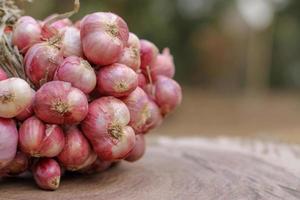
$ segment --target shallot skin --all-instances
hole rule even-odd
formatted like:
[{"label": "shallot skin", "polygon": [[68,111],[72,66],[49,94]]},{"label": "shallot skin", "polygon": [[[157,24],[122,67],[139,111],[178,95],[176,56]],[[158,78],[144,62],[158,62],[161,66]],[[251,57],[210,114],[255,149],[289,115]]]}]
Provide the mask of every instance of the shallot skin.
[{"label": "shallot skin", "polygon": [[[34,98],[33,96],[31,103],[20,113],[16,116],[16,119],[19,121],[23,121],[27,119],[33,115],[34,113],[33,108],[33,104]],[[35,90],[32,89],[32,93],[34,97],[35,94]]]},{"label": "shallot skin", "polygon": [[154,81],[156,80],[157,76],[162,75],[171,78],[173,78],[175,74],[175,67],[172,55],[170,54],[170,50],[167,48],[166,47],[163,51],[163,53],[158,55],[156,59],[150,66],[151,76]]},{"label": "shallot skin", "polygon": [[45,190],[54,190],[58,189],[60,182],[61,173],[61,169],[58,163],[54,159],[46,158],[42,158],[36,163],[34,165],[32,170],[33,176],[35,180],[37,185],[41,188]]},{"label": "shallot skin", "polygon": [[133,90],[135,90],[138,85],[138,77],[136,73],[130,68],[125,65],[116,63],[115,64],[101,68],[98,73],[97,78],[97,86],[98,90],[101,94],[110,95],[116,97],[121,97],[129,95]]},{"label": "shallot skin", "polygon": [[31,104],[32,100],[34,97],[34,95],[30,86],[25,80],[18,78],[11,78],[4,80],[0,81],[0,117],[8,118],[12,118],[15,117],[23,111]]},{"label": "shallot skin", "polygon": [[127,156],[125,159],[125,160],[130,162],[134,162],[142,158],[145,152],[146,146],[145,139],[144,135],[136,135],[136,141],[135,146],[132,150]]},{"label": "shallot skin", "polygon": [[148,66],[153,63],[156,59],[157,56],[159,52],[158,48],[151,42],[146,40],[140,40],[140,45],[141,45],[140,49],[141,63],[141,68],[145,73],[146,71]]},{"label": "shallot skin", "polygon": [[79,129],[75,127],[70,127],[66,132],[66,142],[65,146],[62,151],[58,156],[58,159],[61,164],[67,169],[72,171],[76,171],[80,169],[85,166],[86,162],[89,157],[91,153],[91,148],[88,141]]},{"label": "shallot skin", "polygon": [[129,125],[133,128],[136,133],[137,134],[138,134],[143,132],[143,128],[146,124],[147,120],[150,116],[150,112],[148,102],[149,104],[149,100],[147,95],[141,88],[137,87],[131,94],[124,98],[122,98],[122,100],[127,106],[130,112],[130,121]]},{"label": "shallot skin", "polygon": [[81,38],[84,54],[90,62],[99,65],[109,65],[114,63],[118,61],[121,56],[124,47],[127,43],[129,36],[129,32],[128,27],[125,21],[120,17],[115,14],[111,13],[101,12],[97,12],[88,15],[83,18],[80,24]]},{"label": "shallot skin", "polygon": [[139,39],[135,34],[131,33],[129,33],[129,38],[127,44],[127,45],[123,50],[122,56],[121,57],[118,62],[119,63],[124,64],[131,68],[135,71],[138,71],[140,67],[141,63],[140,52],[140,43]]},{"label": "shallot skin", "polygon": [[76,56],[83,57],[83,53],[81,41],[80,36],[80,31],[75,27],[66,27],[64,31],[63,30],[63,35],[62,39],[61,44],[60,43],[62,53],[64,57],[72,56]]},{"label": "shallot skin", "polygon": [[36,92],[35,98],[33,106],[36,115],[42,120],[48,123],[57,124],[76,124],[80,122],[84,119],[88,112],[88,103],[86,95],[83,92],[76,88],[72,87],[70,83],[61,81],[53,81],[45,84]]},{"label": "shallot skin", "polygon": [[149,112],[149,116],[146,121],[143,127],[142,128],[141,133],[145,134],[149,132],[151,130],[161,125],[162,121],[163,121],[163,117],[158,106],[154,101],[150,100],[149,100],[148,104]]},{"label": "shallot skin", "polygon": [[20,18],[19,18],[13,29],[12,42],[22,53],[26,53],[27,50],[34,44],[41,41],[41,28],[39,23],[33,18],[29,16],[24,16]]},{"label": "shallot skin", "polygon": [[143,90],[145,88],[147,84],[147,80],[144,74],[142,73],[138,73],[138,87],[142,88]]},{"label": "shallot skin", "polygon": [[155,100],[156,102],[160,108],[161,112],[164,116],[171,112],[180,104],[181,104],[182,98],[182,90],[179,84],[174,80],[164,76],[158,76],[155,85]]},{"label": "shallot skin", "polygon": [[36,157],[54,157],[58,155],[62,150],[64,148],[65,142],[64,134],[62,130],[59,126],[55,125],[46,125],[40,120],[34,116],[24,121],[24,123],[20,126],[19,133],[19,146],[21,150],[31,156]]},{"label": "shallot skin", "polygon": [[46,42],[42,43],[39,43],[32,46],[25,55],[24,62],[25,71],[27,76],[34,85],[38,87],[42,86],[45,83],[53,80],[54,74],[60,64],[62,63],[63,59],[62,53],[61,53],[59,48],[55,45]]},{"label": "shallot skin", "polygon": [[18,132],[14,120],[10,119],[0,118],[0,170],[1,170],[7,166],[14,158],[16,154],[17,148],[18,136]]},{"label": "shallot skin", "polygon": [[54,80],[58,80],[68,82],[72,84],[72,86],[77,88],[87,94],[93,91],[96,86],[96,84],[97,80],[95,71],[87,61],[79,57],[75,56],[71,56],[67,58],[66,57],[57,70],[54,77]]},{"label": "shallot skin", "polygon": [[83,121],[81,126],[84,133],[92,144],[94,150],[97,154],[100,159],[106,161],[112,161],[116,160],[123,159],[133,147],[135,142],[135,134],[133,129],[127,125],[130,119],[130,114],[128,109],[125,104],[121,101],[113,97],[103,97],[90,103],[89,108],[89,112],[85,120]]}]

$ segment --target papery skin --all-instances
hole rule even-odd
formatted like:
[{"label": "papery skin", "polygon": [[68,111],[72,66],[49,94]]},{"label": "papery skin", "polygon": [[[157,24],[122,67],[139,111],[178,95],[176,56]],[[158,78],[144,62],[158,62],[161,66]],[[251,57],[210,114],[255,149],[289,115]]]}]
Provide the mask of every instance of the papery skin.
[{"label": "papery skin", "polygon": [[14,158],[16,154],[17,149],[18,135],[18,131],[16,127],[15,120],[11,119],[0,118],[0,171],[4,168],[9,165],[9,164]]},{"label": "papery skin", "polygon": [[[31,103],[20,113],[16,116],[16,119],[19,121],[23,121],[34,115],[33,107],[33,103],[34,99],[35,98],[33,97]],[[32,89],[32,92],[33,96],[36,96],[35,95],[35,90]]]},{"label": "papery skin", "polygon": [[135,90],[138,85],[138,75],[130,68],[125,65],[116,63],[115,64],[101,68],[98,73],[97,76],[97,86],[98,90],[101,94],[110,95],[116,97],[121,97],[129,95],[133,90]]},{"label": "papery skin", "polygon": [[157,78],[157,76],[162,75],[171,78],[173,78],[175,74],[175,67],[173,59],[173,57],[170,53],[170,50],[167,48],[166,47],[163,51],[163,53],[158,55],[156,59],[150,66],[151,76],[154,82]]},{"label": "papery skin", "polygon": [[158,105],[160,108],[161,112],[164,116],[173,111],[177,106],[181,104],[182,98],[182,90],[179,84],[174,80],[164,76],[158,76],[156,81],[155,84],[155,101]]},{"label": "papery skin", "polygon": [[146,121],[142,128],[141,129],[141,133],[145,134],[152,130],[152,129],[156,128],[161,125],[163,121],[163,117],[158,106],[154,101],[149,99],[148,106],[149,112],[149,116]]},{"label": "papery skin", "polygon": [[132,150],[127,156],[125,160],[130,162],[134,162],[142,158],[145,152],[146,148],[146,144],[144,135],[136,135],[136,141],[135,146]]},{"label": "papery skin", "polygon": [[118,62],[119,63],[124,64],[129,67],[133,69],[134,71],[138,71],[140,68],[141,63],[140,50],[140,43],[139,39],[135,34],[131,33],[129,33],[129,38],[127,44],[127,45],[123,50],[122,56],[121,57]]},{"label": "papery skin", "polygon": [[70,83],[61,81],[53,81],[45,84],[36,92],[33,108],[37,117],[48,123],[53,124],[76,124],[80,122],[84,119],[88,112],[88,103],[86,95],[83,92],[76,88],[72,87]]},{"label": "papery skin", "polygon": [[122,54],[123,49],[126,45],[129,37],[129,32],[128,27],[125,21],[120,17],[115,14],[111,13],[101,12],[97,12],[88,15],[83,18],[80,24],[81,38],[84,54],[90,62],[101,66],[113,64],[119,60]]},{"label": "papery skin", "polygon": [[142,40],[144,39],[140,40],[140,50],[141,62],[141,66],[140,66],[144,73],[145,72],[146,74],[147,70],[147,67],[151,65],[156,59],[159,52],[158,48],[151,42],[147,40]]},{"label": "papery skin", "polygon": [[65,139],[63,131],[59,126],[55,125],[44,124],[43,122],[34,116],[24,121],[19,130],[19,146],[22,151],[27,154],[33,157],[55,157],[61,152],[64,147],[65,143]]},{"label": "papery skin", "polygon": [[73,87],[75,87],[79,89],[83,92],[87,94],[93,91],[96,86],[96,84],[97,80],[95,71],[87,61],[79,57],[75,56],[71,56],[66,58],[65,58],[57,70],[54,77],[54,80],[58,80],[67,82],[71,83]]},{"label": "papery skin", "polygon": [[23,53],[26,53],[29,48],[36,43],[40,42],[41,40],[41,27],[39,23],[33,18],[29,16],[23,16],[18,19],[18,20],[14,27],[13,31],[12,40],[13,45],[17,46],[19,50]]},{"label": "papery skin", "polygon": [[88,141],[83,134],[78,128],[74,127],[70,127],[65,133],[66,133],[66,143],[61,153],[57,157],[60,163],[67,169],[72,171],[76,171],[84,167],[85,167],[87,159],[89,159],[90,155],[92,152],[91,148]]},{"label": "papery skin", "polygon": [[42,158],[34,165],[32,170],[33,176],[37,185],[42,189],[47,190],[54,190],[58,189],[60,183],[61,173],[61,169],[58,163],[54,159],[46,158]]},{"label": "papery skin", "polygon": [[11,78],[4,80],[0,81],[0,117],[8,118],[12,118],[15,117],[22,112],[31,104],[32,100],[34,97],[34,95],[30,86],[27,82],[22,79],[18,78]]},{"label": "papery skin", "polygon": [[64,57],[75,56],[83,57],[83,53],[80,35],[80,30],[79,30],[75,27],[68,27],[66,28],[65,28],[60,46],[61,46],[61,50]]},{"label": "papery skin", "polygon": [[143,128],[146,124],[147,120],[150,116],[150,112],[148,102],[149,104],[149,100],[147,95],[141,88],[137,87],[130,95],[124,98],[122,98],[122,100],[127,106],[130,112],[130,121],[129,125],[133,128],[137,135],[138,134],[143,132]]},{"label": "papery skin", "polygon": [[38,87],[42,86],[45,83],[53,80],[54,74],[58,67],[62,62],[63,61],[63,57],[61,52],[59,48],[53,44],[51,44],[47,42],[42,42],[44,43],[39,43],[32,46],[28,51],[25,56],[24,60],[24,64],[26,75],[35,86]]},{"label": "papery skin", "polygon": [[130,119],[130,114],[128,109],[124,103],[118,99],[111,97],[103,97],[90,103],[89,108],[89,112],[87,116],[81,125],[83,131],[91,143],[95,152],[96,152],[99,158],[104,161],[113,161],[125,158],[125,157],[131,150],[134,146],[135,140],[135,135],[134,131],[131,127],[127,125]]}]

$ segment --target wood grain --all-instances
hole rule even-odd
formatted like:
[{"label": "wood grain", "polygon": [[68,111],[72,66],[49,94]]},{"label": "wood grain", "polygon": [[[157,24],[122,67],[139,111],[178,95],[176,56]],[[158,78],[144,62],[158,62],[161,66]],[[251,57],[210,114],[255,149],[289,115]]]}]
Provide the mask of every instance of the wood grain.
[{"label": "wood grain", "polygon": [[[300,163],[299,158],[300,152],[299,148],[281,144],[235,141],[230,139],[222,140],[188,139],[177,139],[161,138],[161,139],[150,142],[146,155],[141,161],[132,164],[125,162],[101,174],[84,176],[68,176],[63,178],[60,189],[54,192],[40,191],[30,178],[13,178],[0,181],[0,199],[12,200],[19,199],[64,199],[68,200],[83,199],[119,199],[123,200],[132,199],[171,199],[198,199],[227,200],[285,199],[291,200],[300,199]],[[278,162],[274,162],[274,156],[278,158]],[[288,167],[294,164],[298,167]]]}]

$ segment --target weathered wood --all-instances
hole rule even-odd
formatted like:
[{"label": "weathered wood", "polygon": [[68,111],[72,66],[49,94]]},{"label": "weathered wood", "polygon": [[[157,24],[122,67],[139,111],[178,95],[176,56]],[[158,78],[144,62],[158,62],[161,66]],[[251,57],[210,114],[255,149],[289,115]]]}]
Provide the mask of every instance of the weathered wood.
[{"label": "weathered wood", "polygon": [[300,148],[279,144],[252,142],[245,142],[229,140],[179,139],[164,138],[157,141],[152,141],[145,156],[141,161],[132,164],[124,162],[106,172],[97,175],[64,177],[60,189],[54,192],[47,192],[39,190],[31,179],[8,179],[0,182],[0,199],[14,200],[19,199],[73,199],[122,199],[173,199],[200,199],[227,200],[282,199],[294,200],[300,198]]}]

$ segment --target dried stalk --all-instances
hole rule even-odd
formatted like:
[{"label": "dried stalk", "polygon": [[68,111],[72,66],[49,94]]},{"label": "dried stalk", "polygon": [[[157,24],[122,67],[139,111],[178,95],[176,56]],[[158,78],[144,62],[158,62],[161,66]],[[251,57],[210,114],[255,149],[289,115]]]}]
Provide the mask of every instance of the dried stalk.
[{"label": "dried stalk", "polygon": [[15,4],[15,0],[0,0],[0,67],[11,77],[19,77],[24,79],[29,82],[26,77],[23,66],[23,58],[18,49],[12,45],[12,35],[11,31],[6,31],[7,28],[12,28],[20,16],[21,16],[22,12]]}]

